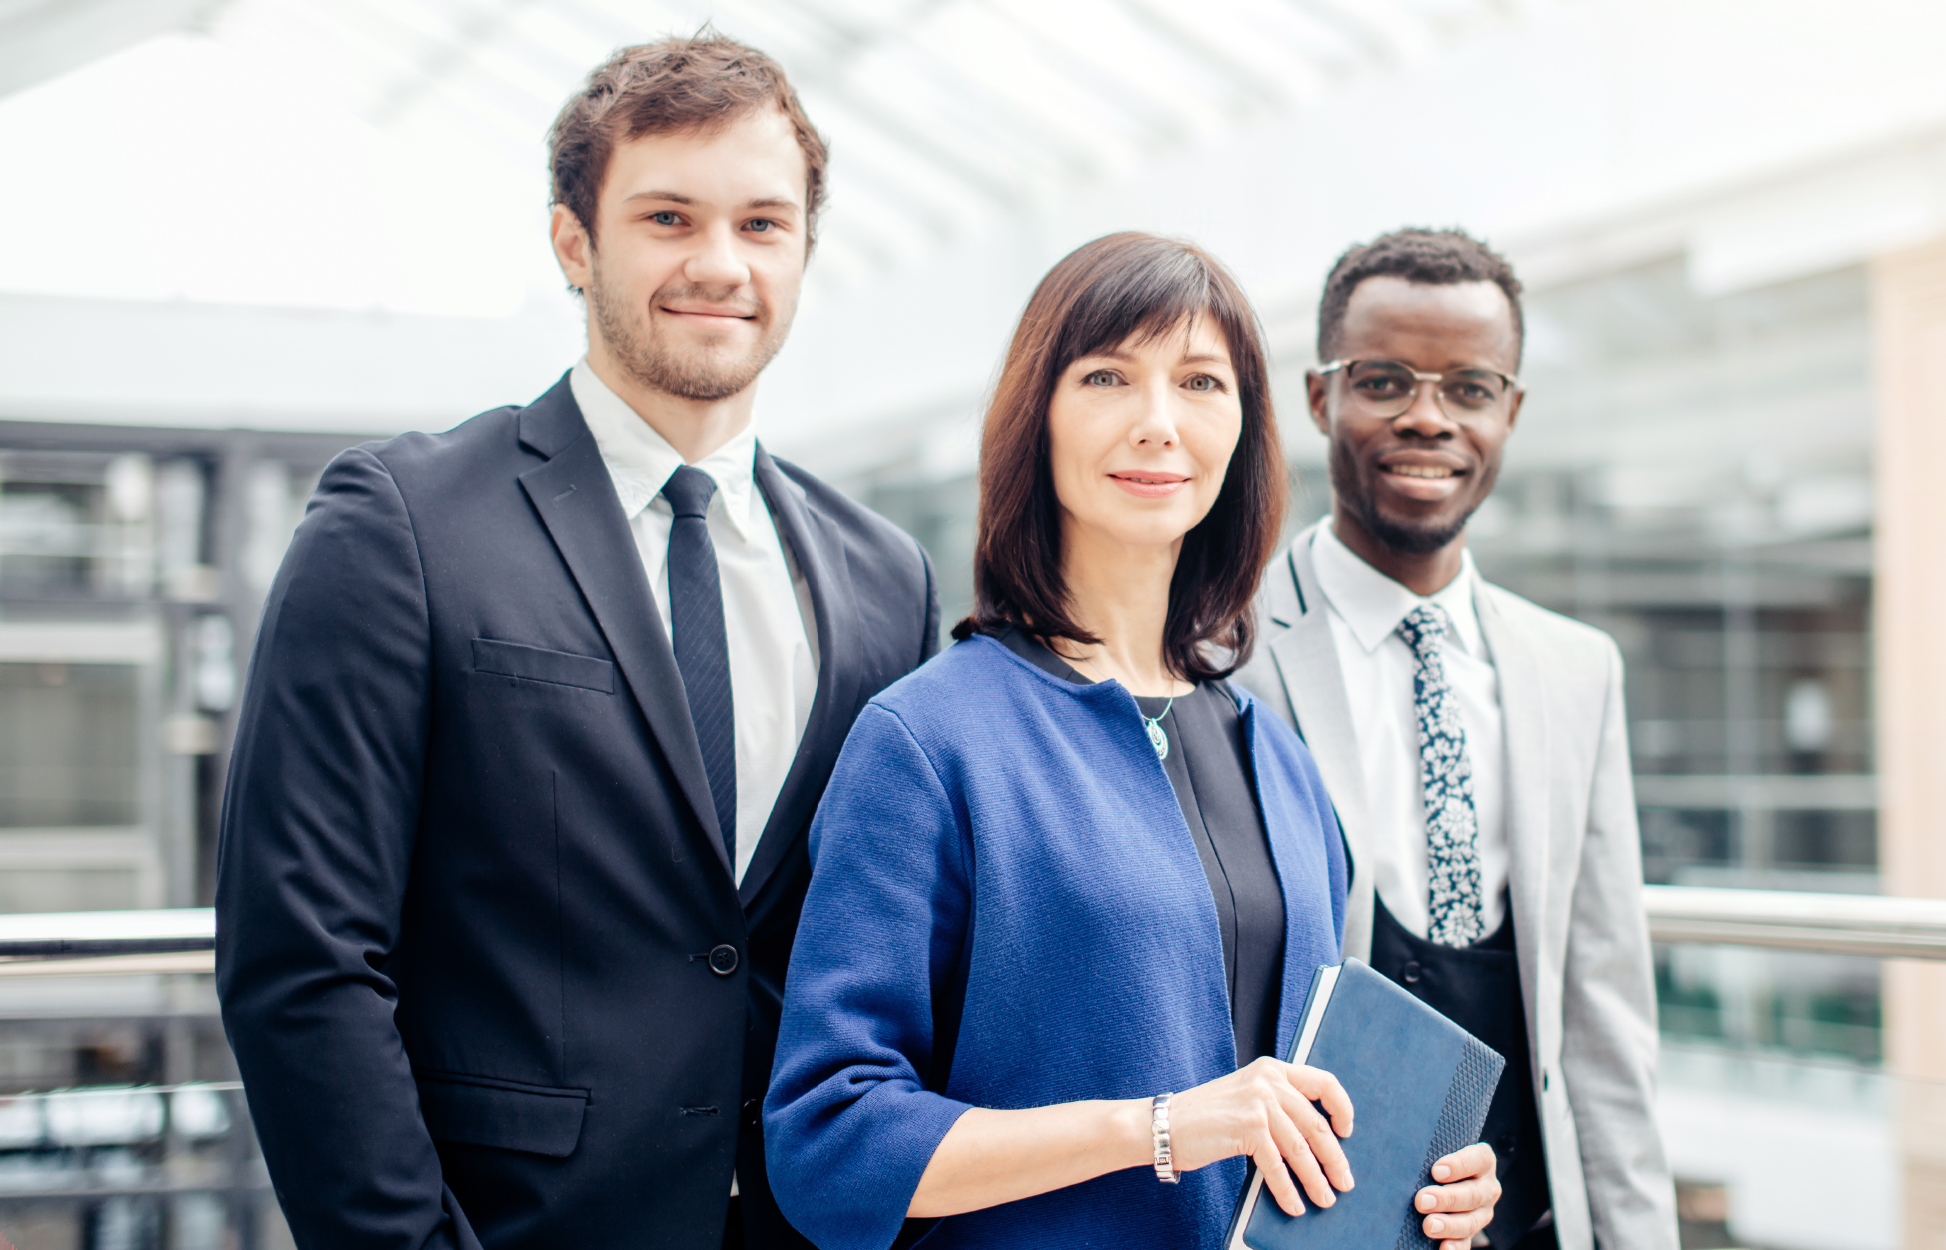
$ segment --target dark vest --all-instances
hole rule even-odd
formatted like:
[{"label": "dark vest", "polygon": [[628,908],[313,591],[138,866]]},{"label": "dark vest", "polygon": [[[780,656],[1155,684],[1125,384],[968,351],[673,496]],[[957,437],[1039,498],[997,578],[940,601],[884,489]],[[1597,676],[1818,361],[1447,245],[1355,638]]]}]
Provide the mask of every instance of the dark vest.
[{"label": "dark vest", "polygon": [[1503,1193],[1486,1234],[1494,1250],[1510,1250],[1551,1206],[1533,1086],[1530,1052],[1515,944],[1515,930],[1511,907],[1496,932],[1463,949],[1439,945],[1411,934],[1377,901],[1370,964],[1498,1052],[1508,1061],[1480,1135],[1494,1150]]}]

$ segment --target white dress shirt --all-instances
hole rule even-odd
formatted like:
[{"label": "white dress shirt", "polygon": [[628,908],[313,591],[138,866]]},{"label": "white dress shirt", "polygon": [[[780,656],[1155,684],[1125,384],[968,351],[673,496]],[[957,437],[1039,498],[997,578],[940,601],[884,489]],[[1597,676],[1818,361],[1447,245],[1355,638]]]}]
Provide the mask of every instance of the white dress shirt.
[{"label": "white dress shirt", "polygon": [[[793,762],[815,698],[818,669],[815,615],[806,581],[783,540],[754,477],[755,432],[748,428],[695,465],[717,484],[705,518],[719,567],[733,699],[737,798],[734,867],[740,885]],[[571,372],[570,388],[601,454],[631,528],[665,633],[670,619],[668,555],[673,513],[659,492],[684,459],[680,454],[590,369],[585,358]]]},{"label": "white dress shirt", "polygon": [[1449,686],[1456,697],[1472,773],[1482,879],[1483,935],[1494,933],[1503,920],[1511,859],[1505,817],[1506,771],[1505,742],[1496,671],[1481,630],[1474,600],[1478,578],[1469,552],[1462,555],[1462,570],[1446,587],[1424,598],[1373,568],[1341,542],[1327,523],[1316,530],[1312,552],[1318,582],[1330,609],[1329,622],[1347,692],[1363,779],[1369,825],[1366,838],[1376,892],[1395,920],[1421,938],[1429,929],[1429,865],[1412,651],[1396,629],[1405,616],[1424,602],[1443,608],[1449,624],[1442,653]]}]

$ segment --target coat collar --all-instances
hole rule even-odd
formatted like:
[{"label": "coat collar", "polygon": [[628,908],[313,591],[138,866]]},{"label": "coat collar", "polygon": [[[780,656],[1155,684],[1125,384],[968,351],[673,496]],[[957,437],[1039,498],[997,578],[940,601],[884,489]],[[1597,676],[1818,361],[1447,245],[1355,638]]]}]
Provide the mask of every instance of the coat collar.
[{"label": "coat collar", "polygon": [[798,750],[738,891],[743,904],[749,908],[804,831],[835,763],[856,705],[862,662],[858,613],[844,544],[830,521],[810,508],[804,489],[759,445],[755,454],[755,477],[781,532],[807,582],[816,619],[819,662],[817,690]]},{"label": "coat collar", "polygon": [[[1501,593],[1483,583],[1476,599],[1482,632],[1495,666],[1501,704],[1506,762],[1506,823],[1510,854],[1510,891],[1517,933],[1539,936],[1545,932],[1545,894],[1549,871],[1551,806],[1554,791],[1545,680],[1538,661],[1536,645],[1514,616],[1505,611]],[[1523,988],[1538,984],[1535,961],[1541,942],[1530,940],[1519,943]],[[1525,991],[1530,1017],[1535,1007],[1531,990]]]},{"label": "coat collar", "polygon": [[[1316,525],[1298,534],[1282,561],[1274,563],[1267,587],[1268,615],[1285,628],[1269,640],[1269,651],[1290,698],[1299,733],[1310,750],[1336,810],[1354,871],[1367,862],[1366,817],[1363,777],[1343,675],[1310,551]],[[1344,948],[1346,953],[1362,955],[1369,947],[1374,912],[1371,889],[1354,887],[1348,899]]]},{"label": "coat collar", "polygon": [[548,459],[519,476],[519,481],[575,579],[622,670],[629,689],[662,750],[696,821],[693,833],[706,841],[701,853],[714,856],[730,870],[684,689],[667,634],[654,606],[639,555],[609,473],[564,378],[519,415],[520,441]]},{"label": "coat collar", "polygon": [[[565,378],[519,415],[519,440],[547,460],[519,479],[584,594],[696,820],[698,834],[728,873],[734,872],[724,851],[697,739],[666,630],[657,613],[611,478]],[[844,544],[832,523],[811,508],[803,487],[759,445],[754,453],[754,475],[763,496],[810,589],[818,634],[819,674],[812,709],[796,755],[738,892],[740,901],[749,908],[803,833],[845,736],[845,719],[854,711],[862,665],[858,615]]]}]

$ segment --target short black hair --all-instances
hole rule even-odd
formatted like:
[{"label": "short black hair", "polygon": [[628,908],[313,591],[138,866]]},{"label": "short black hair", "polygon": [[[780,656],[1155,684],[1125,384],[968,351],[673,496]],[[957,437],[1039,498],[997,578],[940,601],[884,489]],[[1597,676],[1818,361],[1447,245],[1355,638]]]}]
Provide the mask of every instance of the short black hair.
[{"label": "short black hair", "polygon": [[1522,287],[1507,259],[1459,229],[1404,228],[1351,248],[1338,259],[1326,280],[1318,313],[1317,352],[1320,363],[1335,359],[1346,313],[1354,290],[1365,280],[1380,276],[1396,276],[1418,284],[1445,285],[1483,281],[1495,282],[1507,296],[1516,337],[1516,368],[1524,343],[1524,321],[1521,302]]}]

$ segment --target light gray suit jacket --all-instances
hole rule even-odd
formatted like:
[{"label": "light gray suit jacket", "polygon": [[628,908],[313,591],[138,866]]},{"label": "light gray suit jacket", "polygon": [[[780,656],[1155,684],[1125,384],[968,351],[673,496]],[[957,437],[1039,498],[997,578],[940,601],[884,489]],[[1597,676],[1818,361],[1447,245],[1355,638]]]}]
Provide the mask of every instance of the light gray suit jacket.
[{"label": "light gray suit jacket", "polygon": [[[1499,678],[1507,757],[1507,820],[1511,851],[1511,897],[1520,972],[1557,1236],[1564,1250],[1676,1250],[1673,1184],[1651,1108],[1658,1049],[1651,958],[1642,898],[1639,841],[1627,744],[1620,654],[1609,636],[1481,581],[1475,607]],[[1234,677],[1296,727],[1308,744],[1339,815],[1352,865],[1344,954],[1369,959],[1374,911],[1364,786],[1347,691],[1311,558],[1312,527],[1268,568],[1258,602],[1261,629],[1252,660]]]}]

